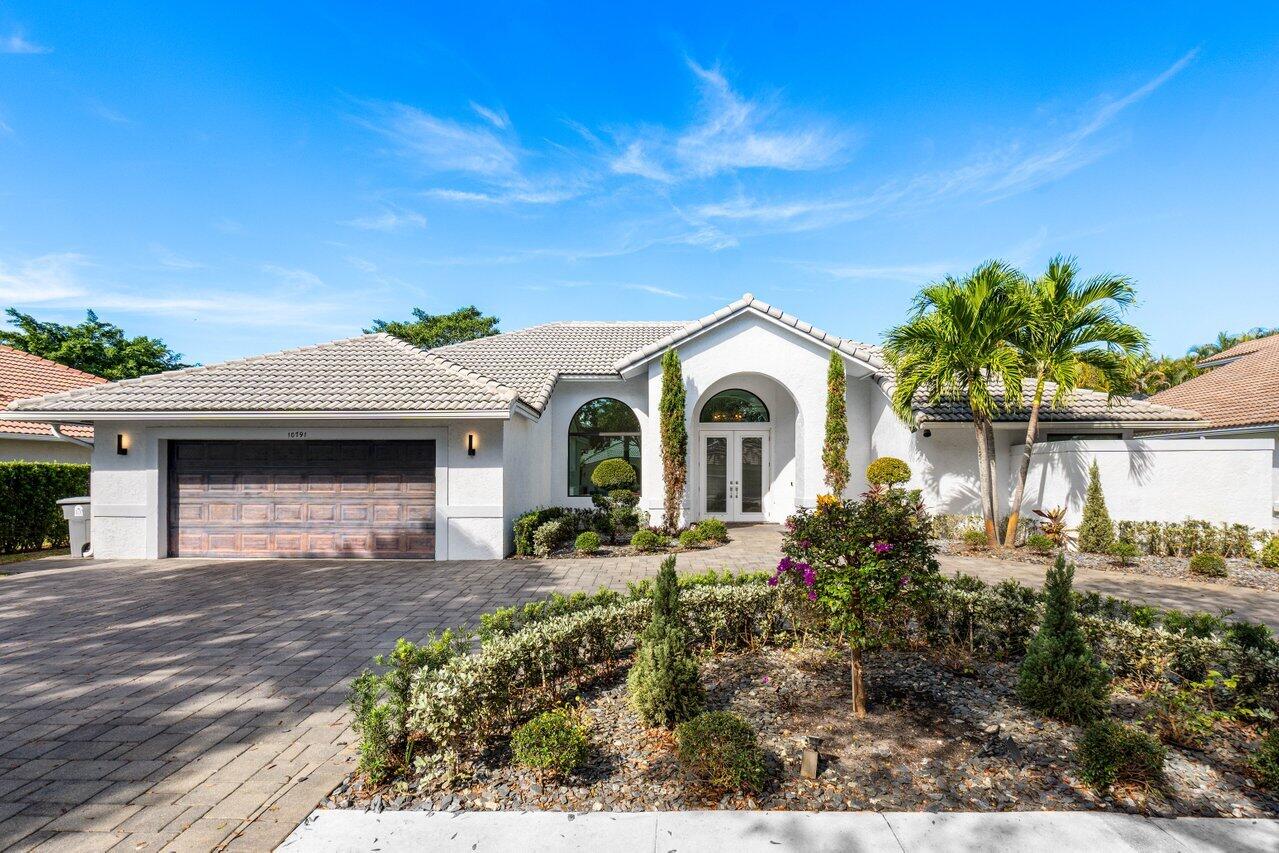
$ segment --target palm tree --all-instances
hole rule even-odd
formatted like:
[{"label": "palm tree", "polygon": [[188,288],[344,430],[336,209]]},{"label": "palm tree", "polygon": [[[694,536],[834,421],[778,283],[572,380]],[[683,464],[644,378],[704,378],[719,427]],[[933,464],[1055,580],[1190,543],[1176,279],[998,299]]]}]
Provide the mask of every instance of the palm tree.
[{"label": "palm tree", "polygon": [[925,395],[931,405],[945,399],[965,400],[972,413],[977,446],[979,479],[986,533],[991,547],[999,547],[995,519],[993,437],[991,422],[1000,409],[1000,385],[1007,390],[1020,388],[1024,364],[1020,354],[1010,341],[1028,319],[1022,275],[1007,264],[990,260],[960,280],[949,276],[924,288],[916,298],[913,313],[907,322],[890,330],[885,337],[885,354],[896,374],[892,395],[893,407],[906,422],[914,424],[913,406],[917,394]]},{"label": "palm tree", "polygon": [[1088,376],[1112,396],[1132,383],[1130,358],[1143,354],[1148,341],[1142,331],[1122,321],[1122,314],[1135,300],[1135,291],[1130,281],[1123,276],[1102,275],[1078,281],[1078,262],[1073,258],[1058,256],[1051,260],[1044,274],[1026,286],[1023,300],[1029,311],[1031,320],[1014,335],[1012,342],[1022,354],[1024,372],[1034,380],[1024,450],[1011,504],[1004,546],[1014,547],[1018,521],[1047,383],[1054,383],[1051,406],[1063,405]]}]

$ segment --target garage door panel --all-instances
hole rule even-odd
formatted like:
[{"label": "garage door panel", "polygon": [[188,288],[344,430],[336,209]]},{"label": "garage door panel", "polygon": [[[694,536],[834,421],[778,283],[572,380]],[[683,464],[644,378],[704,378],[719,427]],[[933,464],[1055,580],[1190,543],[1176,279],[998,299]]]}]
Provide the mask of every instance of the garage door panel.
[{"label": "garage door panel", "polygon": [[269,557],[434,557],[435,443],[428,441],[241,441],[171,441],[170,446],[169,497],[170,553],[176,556]]}]

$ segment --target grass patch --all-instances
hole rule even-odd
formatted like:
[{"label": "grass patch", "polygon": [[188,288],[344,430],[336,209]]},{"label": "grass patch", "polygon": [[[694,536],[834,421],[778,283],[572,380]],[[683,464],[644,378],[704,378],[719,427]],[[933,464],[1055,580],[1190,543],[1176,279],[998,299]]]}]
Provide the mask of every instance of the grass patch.
[{"label": "grass patch", "polygon": [[0,555],[0,565],[7,565],[29,561],[46,557],[59,556],[69,556],[69,548],[49,548],[36,551],[21,552],[17,553]]}]

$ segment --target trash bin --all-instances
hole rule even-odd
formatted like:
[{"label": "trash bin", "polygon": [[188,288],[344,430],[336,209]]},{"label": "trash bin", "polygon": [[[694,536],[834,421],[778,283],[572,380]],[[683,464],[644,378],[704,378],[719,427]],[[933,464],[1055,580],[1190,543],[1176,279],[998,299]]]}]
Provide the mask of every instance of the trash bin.
[{"label": "trash bin", "polygon": [[63,510],[64,518],[68,521],[69,529],[70,555],[77,557],[88,556],[91,548],[91,527],[90,496],[64,498],[56,502]]}]

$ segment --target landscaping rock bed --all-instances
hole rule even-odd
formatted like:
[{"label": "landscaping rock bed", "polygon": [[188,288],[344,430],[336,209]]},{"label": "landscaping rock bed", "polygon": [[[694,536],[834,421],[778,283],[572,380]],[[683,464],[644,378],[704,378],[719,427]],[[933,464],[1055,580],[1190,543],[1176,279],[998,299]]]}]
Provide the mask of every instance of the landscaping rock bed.
[{"label": "landscaping rock bed", "polygon": [[[1114,809],[1165,815],[1276,817],[1279,802],[1254,787],[1241,770],[1250,732],[1235,725],[1224,726],[1204,752],[1169,748],[1166,793],[1129,788],[1101,798],[1078,781],[1071,754],[1079,729],[1039,717],[1021,706],[1010,688],[1017,674],[1006,664],[984,662],[975,672],[960,672],[920,652],[885,651],[868,656],[869,717],[859,722],[851,714],[846,655],[824,650],[765,648],[705,658],[700,666],[709,708],[736,711],[759,731],[771,778],[759,794],[712,795],[685,778],[675,760],[671,735],[642,726],[629,706],[621,670],[581,696],[591,730],[592,752],[586,766],[563,781],[512,766],[506,743],[494,743],[488,753],[452,775],[437,770],[408,783],[373,789],[354,776],[338,787],[325,805],[374,809],[624,811],[664,809],[903,810],[909,811]],[[819,774],[813,781],[798,775],[805,736],[821,737]],[[1119,716],[1131,716],[1139,710],[1135,698],[1117,689],[1115,703]]]},{"label": "landscaping rock bed", "polygon": [[554,550],[546,557],[524,556],[515,556],[508,558],[513,560],[572,559],[592,560],[602,558],[616,558],[646,556],[658,554],[681,554],[715,549],[726,545],[729,541],[706,541],[698,545],[689,547],[681,546],[675,543],[667,547],[646,551],[639,551],[627,543],[610,544],[602,542],[598,550],[592,553],[583,553],[575,550],[572,543]]},{"label": "landscaping rock bed", "polygon": [[[1078,568],[1191,581],[1199,583],[1212,583],[1279,592],[1279,570],[1268,569],[1249,559],[1226,558],[1227,578],[1207,578],[1189,574],[1189,557],[1143,556],[1136,558],[1133,565],[1119,566],[1112,557],[1100,554],[1072,553],[1069,558]],[[1021,547],[1011,552],[980,551],[968,548],[961,542],[943,541],[938,543],[940,553],[1010,560],[1047,566],[1053,561],[1052,555],[1036,554]]]}]

